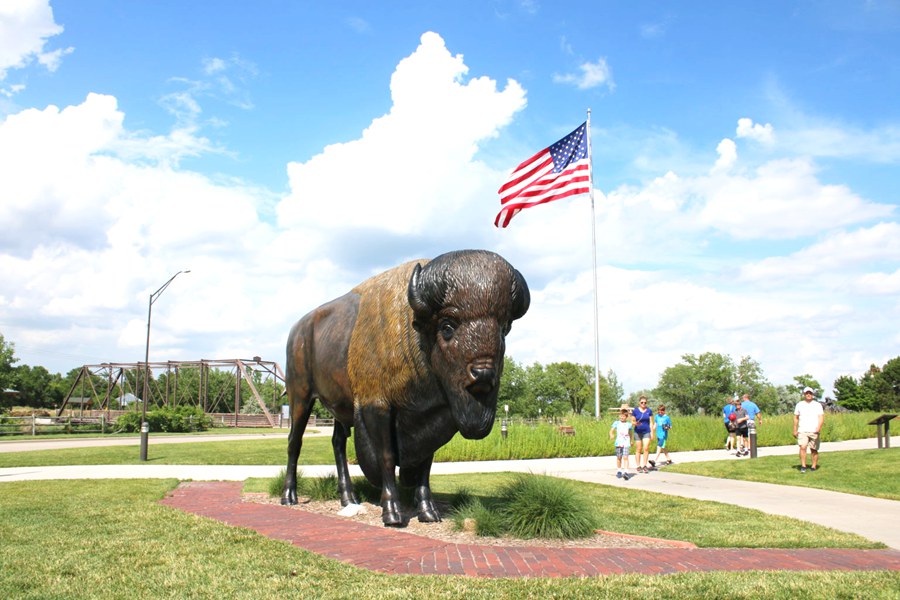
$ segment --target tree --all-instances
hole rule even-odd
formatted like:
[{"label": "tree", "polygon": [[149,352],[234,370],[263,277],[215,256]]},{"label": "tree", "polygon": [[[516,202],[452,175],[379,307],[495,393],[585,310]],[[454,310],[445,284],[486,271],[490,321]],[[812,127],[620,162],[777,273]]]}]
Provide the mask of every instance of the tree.
[{"label": "tree", "polygon": [[605,379],[601,376],[601,386],[599,391],[601,416],[606,409],[620,406],[624,397],[624,389],[615,372],[611,368],[607,372]]},{"label": "tree", "polygon": [[[498,392],[498,412],[505,406],[509,406],[511,414],[531,417],[532,409],[528,406],[527,395],[527,385],[525,369],[518,363],[507,355],[504,359],[504,366]],[[534,416],[538,415],[536,405],[533,409]]]},{"label": "tree", "polygon": [[540,363],[535,363],[525,369],[526,375],[528,407],[535,412],[526,414],[531,417],[540,415],[551,417],[561,416],[567,413],[570,407],[567,399],[565,390],[556,378],[548,375],[545,368]]},{"label": "tree", "polygon": [[874,398],[870,393],[860,385],[856,378],[848,375],[841,375],[833,382],[833,389],[837,403],[847,409],[857,411],[861,411],[872,410]]},{"label": "tree", "polygon": [[900,409],[900,355],[888,361],[881,369],[881,377],[883,385],[880,388],[881,392],[878,398],[877,410],[886,411],[895,411]]},{"label": "tree", "polygon": [[545,371],[545,376],[558,390],[561,395],[560,402],[565,401],[575,414],[581,414],[588,402],[594,395],[594,377],[593,368],[588,365],[579,365],[569,362],[562,362],[549,364]]},{"label": "tree", "polygon": [[804,374],[802,375],[798,375],[794,377],[795,384],[787,386],[790,389],[796,389],[798,395],[802,389],[806,387],[811,387],[816,393],[816,397],[824,389],[819,382],[810,374]]},{"label": "tree", "polygon": [[13,385],[14,365],[19,360],[15,357],[14,350],[14,344],[11,342],[7,342],[2,334],[0,334],[0,391],[10,388]]},{"label": "tree", "polygon": [[51,374],[42,366],[32,367],[25,364],[16,368],[14,376],[15,386],[19,393],[18,403],[25,406],[40,408],[51,408],[59,406],[65,395],[62,377],[58,374]]},{"label": "tree", "polygon": [[660,377],[655,393],[664,403],[671,406],[682,414],[692,414],[701,410],[708,414],[718,414],[725,397],[731,397],[735,389],[737,373],[735,366],[730,357],[716,353],[707,352],[697,357],[692,354],[682,355],[682,362],[666,369]]},{"label": "tree", "polygon": [[[638,406],[639,400],[641,396],[647,397],[649,405],[654,406],[658,405],[661,401],[654,395],[656,390],[646,389],[642,389],[629,393],[627,401],[628,406],[634,407]],[[674,405],[671,410],[675,410]]]}]

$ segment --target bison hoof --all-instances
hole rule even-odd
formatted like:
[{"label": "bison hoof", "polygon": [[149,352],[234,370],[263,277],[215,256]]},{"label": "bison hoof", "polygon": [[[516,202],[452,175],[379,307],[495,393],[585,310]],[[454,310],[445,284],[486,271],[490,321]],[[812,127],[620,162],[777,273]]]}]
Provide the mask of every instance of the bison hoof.
[{"label": "bison hoof", "polygon": [[384,526],[393,527],[397,527],[402,526],[402,518],[399,509],[398,503],[394,501],[386,501],[383,505],[382,519]]},{"label": "bison hoof", "polygon": [[281,505],[298,505],[298,500],[296,490],[285,490],[282,496],[281,501]]},{"label": "bison hoof", "polygon": [[441,522],[442,520],[440,513],[434,505],[433,503],[424,501],[419,503],[418,510],[418,519],[420,522],[427,523]]},{"label": "bison hoof", "polygon": [[358,498],[354,492],[345,492],[341,494],[341,506],[345,507],[352,504],[360,504]]}]

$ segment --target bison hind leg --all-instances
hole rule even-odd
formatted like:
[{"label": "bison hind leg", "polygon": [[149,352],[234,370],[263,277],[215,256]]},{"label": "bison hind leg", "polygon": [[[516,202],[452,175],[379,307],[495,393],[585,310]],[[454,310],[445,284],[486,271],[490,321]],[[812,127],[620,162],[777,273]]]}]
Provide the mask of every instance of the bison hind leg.
[{"label": "bison hind leg", "polygon": [[345,507],[351,504],[359,504],[359,501],[354,491],[348,467],[346,452],[346,443],[349,436],[349,427],[335,420],[332,438],[332,442],[338,478],[338,489],[340,497],[341,505]]}]

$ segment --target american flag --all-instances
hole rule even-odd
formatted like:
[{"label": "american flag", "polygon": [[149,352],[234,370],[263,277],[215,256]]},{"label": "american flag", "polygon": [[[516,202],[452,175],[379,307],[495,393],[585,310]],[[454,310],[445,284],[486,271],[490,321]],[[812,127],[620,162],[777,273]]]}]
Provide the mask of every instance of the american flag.
[{"label": "american flag", "polygon": [[572,132],[557,142],[536,154],[518,166],[499,190],[502,208],[495,219],[495,226],[506,228],[511,220],[520,210],[541,204],[579,194],[589,193],[591,188],[590,173],[590,161],[587,136],[587,121]]}]

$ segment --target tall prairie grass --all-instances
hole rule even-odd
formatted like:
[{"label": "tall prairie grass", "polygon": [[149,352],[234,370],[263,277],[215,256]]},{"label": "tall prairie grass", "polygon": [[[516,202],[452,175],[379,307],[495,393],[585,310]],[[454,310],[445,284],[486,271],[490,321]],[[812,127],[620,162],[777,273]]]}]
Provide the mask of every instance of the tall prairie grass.
[{"label": "tall prairie grass", "polygon": [[[614,455],[614,446],[608,432],[617,417],[611,413],[598,420],[589,416],[573,416],[565,420],[565,425],[575,428],[575,435],[565,435],[560,430],[560,423],[511,421],[508,426],[506,439],[502,438],[499,418],[490,434],[484,440],[467,440],[458,435],[436,453],[435,461],[467,461],[595,456]],[[722,419],[717,416],[681,416],[675,415],[667,446],[670,451],[708,450],[722,448],[727,435]],[[861,412],[857,413],[827,414],[822,433],[822,441],[838,441],[875,437],[875,427],[867,424],[880,413]],[[760,447],[790,445],[796,442],[793,436],[793,414],[773,416],[763,415],[757,429],[757,442]]]}]

